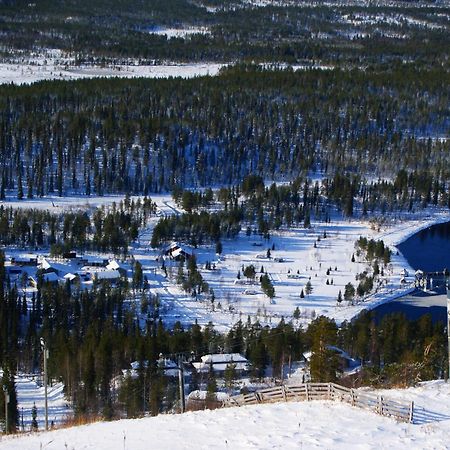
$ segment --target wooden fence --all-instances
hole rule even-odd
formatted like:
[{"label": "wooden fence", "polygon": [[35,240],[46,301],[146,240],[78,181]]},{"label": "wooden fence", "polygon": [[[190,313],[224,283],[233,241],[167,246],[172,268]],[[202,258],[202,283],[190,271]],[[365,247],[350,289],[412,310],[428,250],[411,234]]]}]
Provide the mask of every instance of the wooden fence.
[{"label": "wooden fence", "polygon": [[390,400],[383,397],[371,393],[358,391],[333,383],[307,383],[298,385],[285,385],[259,390],[255,392],[231,397],[224,402],[224,406],[241,406],[262,403],[268,403],[290,401],[330,400],[335,401],[345,402],[353,406],[363,408],[384,416],[388,416],[400,421],[413,423],[414,415],[414,402],[404,403]]}]

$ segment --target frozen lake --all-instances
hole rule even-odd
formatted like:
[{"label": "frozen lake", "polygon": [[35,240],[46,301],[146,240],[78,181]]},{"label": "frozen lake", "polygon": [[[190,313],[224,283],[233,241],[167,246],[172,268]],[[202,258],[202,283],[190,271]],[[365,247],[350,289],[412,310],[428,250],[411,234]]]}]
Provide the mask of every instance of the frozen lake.
[{"label": "frozen lake", "polygon": [[[415,234],[397,246],[409,263],[415,270],[419,269],[425,272],[431,272],[436,271],[441,272],[446,268],[450,268],[450,222],[447,222],[431,226]],[[400,298],[388,303],[381,305],[373,310],[379,318],[391,313],[403,313],[411,320],[416,320],[425,314],[431,314],[433,322],[441,321],[445,323],[447,314],[446,307],[447,297],[445,292],[444,281],[444,276],[438,278],[434,277],[433,288],[434,292],[425,293],[419,290],[410,295]]]},{"label": "frozen lake", "polygon": [[380,319],[387,314],[398,313],[403,313],[411,320],[416,320],[426,314],[430,314],[434,323],[440,321],[445,323],[447,314],[446,305],[446,294],[443,292],[439,294],[428,294],[418,291],[412,294],[381,305],[373,310],[379,320]]},{"label": "frozen lake", "polygon": [[442,271],[446,268],[450,268],[450,222],[447,222],[431,226],[418,232],[397,246],[409,263],[415,270],[419,269],[425,272],[431,272]]}]

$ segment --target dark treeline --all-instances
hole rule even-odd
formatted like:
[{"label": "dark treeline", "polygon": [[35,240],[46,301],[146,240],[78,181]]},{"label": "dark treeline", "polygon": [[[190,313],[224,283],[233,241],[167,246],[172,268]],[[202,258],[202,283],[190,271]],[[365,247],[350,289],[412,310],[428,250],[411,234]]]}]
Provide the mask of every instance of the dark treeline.
[{"label": "dark treeline", "polygon": [[147,224],[150,216],[154,214],[156,206],[150,198],[131,200],[127,197],[116,205],[115,202],[110,208],[100,207],[93,210],[63,211],[58,213],[43,209],[16,209],[9,207],[0,206],[0,244],[24,247],[50,247],[52,255],[60,255],[73,249],[85,250],[110,251],[127,254],[129,244],[137,239],[139,230]]},{"label": "dark treeline", "polygon": [[[268,71],[252,67],[239,66],[225,71],[221,76],[182,80],[95,80],[71,82],[45,82],[26,87],[0,86],[0,196],[13,193],[20,198],[51,194],[65,195],[75,192],[91,195],[115,192],[144,194],[174,188],[238,183],[249,173],[271,179],[293,179],[310,171],[318,172],[329,178],[327,186],[330,199],[340,190],[363,196],[367,210],[377,207],[382,203],[408,207],[418,198],[423,203],[448,204],[449,156],[448,140],[432,139],[448,130],[448,73],[439,69],[423,72],[403,67],[384,73],[373,71]],[[362,182],[366,173],[373,179],[397,178],[394,184],[387,181]]]},{"label": "dark treeline", "polygon": [[[207,9],[211,1],[155,0],[151,2],[114,0],[109,2],[102,0],[60,0],[56,1],[38,0],[32,3],[22,0],[2,0],[0,22],[3,32],[0,38],[5,56],[10,56],[9,51],[57,48],[75,55],[78,62],[94,61],[99,62],[137,58],[148,61],[160,60],[195,61],[227,61],[308,62],[312,64],[316,61],[335,64],[390,64],[394,61],[413,61],[421,66],[434,66],[437,61],[446,63],[448,34],[445,16],[449,9],[435,3],[415,2],[393,5],[380,2],[376,5],[349,6],[344,3],[308,5],[267,5],[263,7],[254,7],[243,0],[214,2],[215,12]],[[180,28],[192,26],[207,26],[208,33],[169,38],[149,32],[164,26]]]},{"label": "dark treeline", "polygon": [[447,367],[447,353],[445,324],[441,322],[433,324],[431,315],[427,314],[416,320],[412,321],[402,314],[398,313],[387,315],[380,320],[374,317],[373,313],[366,313],[350,323],[344,323],[339,330],[338,344],[352,355],[366,362],[366,367],[361,375],[362,383],[378,386],[386,385],[412,385],[422,380],[441,378],[446,375]]},{"label": "dark treeline", "polygon": [[213,213],[205,211],[198,213],[194,212],[180,215],[176,215],[160,219],[153,229],[151,244],[153,248],[159,247],[163,243],[174,239],[185,241],[195,246],[207,243],[219,241],[222,237],[229,238],[235,237],[240,231],[240,221],[242,217],[242,212],[238,209],[232,211]]}]

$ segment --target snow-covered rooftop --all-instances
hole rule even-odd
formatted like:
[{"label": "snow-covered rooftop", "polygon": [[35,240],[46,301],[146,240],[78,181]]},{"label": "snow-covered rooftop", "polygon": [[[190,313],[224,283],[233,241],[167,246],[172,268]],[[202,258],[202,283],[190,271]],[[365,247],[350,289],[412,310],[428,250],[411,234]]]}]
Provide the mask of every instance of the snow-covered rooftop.
[{"label": "snow-covered rooftop", "polygon": [[248,363],[247,359],[238,353],[233,353],[229,354],[211,354],[205,355],[201,357],[201,362],[194,362],[193,365],[198,371],[209,371],[212,365],[213,371],[222,371],[226,369],[227,365],[233,365],[236,370],[248,370]]}]

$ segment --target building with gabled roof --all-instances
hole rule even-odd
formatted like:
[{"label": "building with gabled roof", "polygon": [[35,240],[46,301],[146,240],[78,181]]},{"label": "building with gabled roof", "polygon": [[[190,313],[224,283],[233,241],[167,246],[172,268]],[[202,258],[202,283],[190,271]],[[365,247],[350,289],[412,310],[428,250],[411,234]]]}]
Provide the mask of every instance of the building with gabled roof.
[{"label": "building with gabled roof", "polygon": [[192,364],[195,369],[200,372],[208,372],[211,368],[215,372],[224,373],[228,365],[234,365],[236,371],[239,372],[249,371],[249,364],[247,359],[243,356],[238,353],[228,353],[226,354],[209,354],[202,356],[200,362],[193,362]]},{"label": "building with gabled roof", "polygon": [[178,260],[183,259],[187,260],[193,256],[193,250],[188,247],[181,244],[177,242],[173,242],[163,250],[163,256],[168,256],[173,259]]}]

